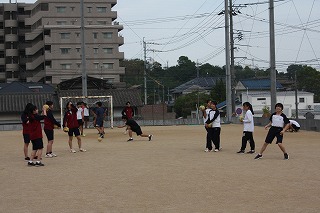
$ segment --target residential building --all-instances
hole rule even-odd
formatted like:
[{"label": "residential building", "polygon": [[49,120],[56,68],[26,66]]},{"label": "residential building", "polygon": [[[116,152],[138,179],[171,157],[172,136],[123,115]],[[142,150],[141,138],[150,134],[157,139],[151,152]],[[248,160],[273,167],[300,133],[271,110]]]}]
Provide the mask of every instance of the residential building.
[{"label": "residential building", "polygon": [[[81,66],[81,24],[80,1],[68,0],[38,0],[34,4],[18,3],[0,3],[0,82],[24,81],[27,82],[40,82],[53,84],[57,84],[65,80],[77,77],[82,75]],[[124,43],[124,39],[119,33],[124,27],[117,22],[117,12],[111,9],[117,4],[117,0],[84,0],[84,28],[86,63],[86,71],[88,76],[103,79],[120,87],[125,85],[121,80],[121,76],[125,74],[125,69],[119,65],[119,60],[125,58],[123,52],[119,52],[119,47]]]},{"label": "residential building", "polygon": [[[270,108],[271,104],[271,99],[270,92],[264,91],[266,92],[241,92],[241,99],[242,103],[247,101],[251,103],[253,107],[256,117],[262,116],[262,109],[267,106],[271,110]],[[284,113],[289,117],[294,117],[296,108],[295,103],[295,91],[282,91],[276,93],[277,101],[284,105]],[[306,112],[310,111],[314,112],[314,94],[309,92],[298,91],[297,94],[298,106],[299,118],[304,116]],[[243,107],[240,104],[239,108]]]}]

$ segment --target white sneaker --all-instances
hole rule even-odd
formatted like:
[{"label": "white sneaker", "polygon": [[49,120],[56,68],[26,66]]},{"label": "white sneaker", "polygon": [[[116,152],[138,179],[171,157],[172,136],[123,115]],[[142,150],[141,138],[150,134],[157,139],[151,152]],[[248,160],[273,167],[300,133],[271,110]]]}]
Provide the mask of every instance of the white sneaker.
[{"label": "white sneaker", "polygon": [[73,149],[70,149],[71,154],[72,153],[76,153],[77,152]]},{"label": "white sneaker", "polygon": [[208,152],[209,152],[209,149],[206,149],[203,151]]},{"label": "white sneaker", "polygon": [[86,152],[86,150],[82,148],[80,148],[79,151],[82,152]]},{"label": "white sneaker", "polygon": [[52,158],[53,157],[52,154],[49,153],[44,156],[47,158]]},{"label": "white sneaker", "polygon": [[56,157],[58,156],[54,153],[51,153],[52,157]]},{"label": "white sneaker", "polygon": [[219,149],[216,149],[213,151],[218,152],[219,152]]}]

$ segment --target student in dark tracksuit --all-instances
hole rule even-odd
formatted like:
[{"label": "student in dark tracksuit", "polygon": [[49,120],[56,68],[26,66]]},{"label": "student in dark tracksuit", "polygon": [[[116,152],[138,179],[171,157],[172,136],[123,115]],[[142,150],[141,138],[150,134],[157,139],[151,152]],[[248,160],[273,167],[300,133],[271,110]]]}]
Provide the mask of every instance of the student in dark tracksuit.
[{"label": "student in dark tracksuit", "polygon": [[[207,132],[206,137],[206,149],[203,151],[207,152],[211,152],[212,150],[212,144],[213,140],[212,135],[212,128],[209,128],[205,126],[206,132]],[[211,106],[211,100],[207,100],[207,104],[206,108],[202,109],[201,108],[203,120],[205,125],[208,120],[210,120],[210,112],[212,111]]]},{"label": "student in dark tracksuit", "polygon": [[131,137],[127,140],[128,142],[133,141],[132,134],[132,132],[134,132],[139,136],[144,137],[148,137],[149,141],[151,141],[153,135],[143,134],[141,128],[133,119],[129,119],[125,116],[122,116],[122,118],[125,123],[125,125],[123,126],[119,126],[119,128],[126,127],[127,127],[127,128],[129,132],[129,137]]},{"label": "student in dark tracksuit", "polygon": [[282,112],[283,108],[283,106],[280,102],[275,105],[275,112],[270,117],[270,121],[265,127],[266,130],[268,127],[272,127],[269,130],[265,140],[265,142],[262,147],[259,154],[254,159],[258,159],[262,158],[262,155],[265,150],[269,144],[271,144],[274,138],[276,137],[277,139],[276,143],[284,154],[284,160],[288,160],[289,158],[289,154],[287,153],[285,148],[282,143],[283,141],[283,135],[289,127],[290,123],[289,120],[286,115]]},{"label": "student in dark tracksuit", "polygon": [[[31,156],[29,161],[28,162],[28,166],[44,166],[44,164],[40,161],[41,159],[43,147],[43,142],[42,138],[43,138],[42,134],[42,130],[40,121],[44,119],[46,115],[46,110],[44,106],[43,109],[43,115],[38,115],[38,110],[36,106],[32,106],[30,110],[30,114],[29,118],[30,124],[30,139],[32,143],[33,146]],[[33,161],[36,155],[38,160],[37,160],[35,164]]]},{"label": "student in dark tracksuit", "polygon": [[47,147],[47,149],[45,157],[49,158],[56,157],[58,156],[56,154],[52,152],[52,147],[54,140],[54,125],[55,125],[60,128],[61,126],[59,122],[55,119],[52,112],[53,108],[53,102],[51,101],[47,101],[46,103],[49,107],[49,109],[47,111],[47,115],[44,119],[44,131],[47,137],[48,142]]},{"label": "student in dark tracksuit", "polygon": [[31,107],[34,105],[30,103],[28,103],[25,107],[25,109],[21,116],[21,118],[23,129],[24,148],[24,153],[26,162],[27,161],[31,159],[30,158],[28,155],[28,147],[30,143],[30,123],[29,118],[31,110]]}]

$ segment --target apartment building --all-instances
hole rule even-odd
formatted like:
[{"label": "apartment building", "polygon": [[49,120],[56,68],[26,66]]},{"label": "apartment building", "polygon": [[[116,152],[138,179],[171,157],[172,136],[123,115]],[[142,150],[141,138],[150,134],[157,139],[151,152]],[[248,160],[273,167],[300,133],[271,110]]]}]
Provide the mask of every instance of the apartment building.
[{"label": "apartment building", "polygon": [[[0,82],[24,81],[27,82],[42,82],[46,83],[57,84],[65,80],[81,76],[82,75],[81,62],[81,24],[80,1],[70,0],[38,0],[34,4],[18,3],[0,3]],[[121,76],[125,74],[125,69],[119,65],[119,61],[124,58],[124,53],[119,51],[119,47],[124,43],[124,39],[119,33],[124,27],[115,21],[117,17],[117,12],[111,9],[116,5],[117,0],[84,0],[84,26],[86,65],[86,71],[88,76],[106,80],[112,84],[123,85],[124,83],[120,82]]]}]

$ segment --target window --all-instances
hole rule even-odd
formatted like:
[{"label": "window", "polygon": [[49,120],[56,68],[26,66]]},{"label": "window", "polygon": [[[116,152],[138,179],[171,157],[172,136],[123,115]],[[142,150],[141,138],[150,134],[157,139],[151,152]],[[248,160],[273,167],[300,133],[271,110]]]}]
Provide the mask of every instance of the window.
[{"label": "window", "polygon": [[299,103],[304,103],[305,102],[305,98],[299,98]]},{"label": "window", "polygon": [[113,63],[103,63],[103,68],[108,69],[113,69]]},{"label": "window", "polygon": [[61,64],[61,68],[64,69],[71,69],[71,64]]},{"label": "window", "polygon": [[41,11],[49,11],[49,4],[47,3],[41,3]]},{"label": "window", "polygon": [[93,34],[93,38],[96,39],[98,38],[98,33],[94,32]]},{"label": "window", "polygon": [[57,25],[66,25],[68,23],[65,21],[57,21],[57,23],[56,21]]},{"label": "window", "polygon": [[265,98],[257,98],[258,101],[265,101],[267,99]]},{"label": "window", "polygon": [[111,32],[105,32],[107,33],[103,33],[103,38],[106,39],[112,39],[112,37],[113,33]]},{"label": "window", "polygon": [[87,7],[88,11],[88,13],[91,13],[92,9],[92,7]]},{"label": "window", "polygon": [[107,54],[112,54],[113,52],[113,48],[103,48],[103,52]]},{"label": "window", "polygon": [[106,13],[107,12],[107,8],[105,7],[97,7],[97,12],[100,13]]},{"label": "window", "polygon": [[70,39],[70,33],[60,33],[61,39]]},{"label": "window", "polygon": [[81,48],[76,48],[76,50],[79,54],[81,49]]},{"label": "window", "polygon": [[66,11],[66,7],[61,7],[63,6],[59,7],[55,7],[57,8],[57,13],[65,13]]},{"label": "window", "polygon": [[94,67],[95,69],[99,69],[99,62],[94,62]]},{"label": "window", "polygon": [[60,48],[61,54],[69,54],[70,52],[70,48]]},{"label": "window", "polygon": [[93,52],[94,54],[98,54],[98,52],[99,48],[93,48]]},{"label": "window", "polygon": [[106,25],[106,21],[97,21],[97,25]]}]

